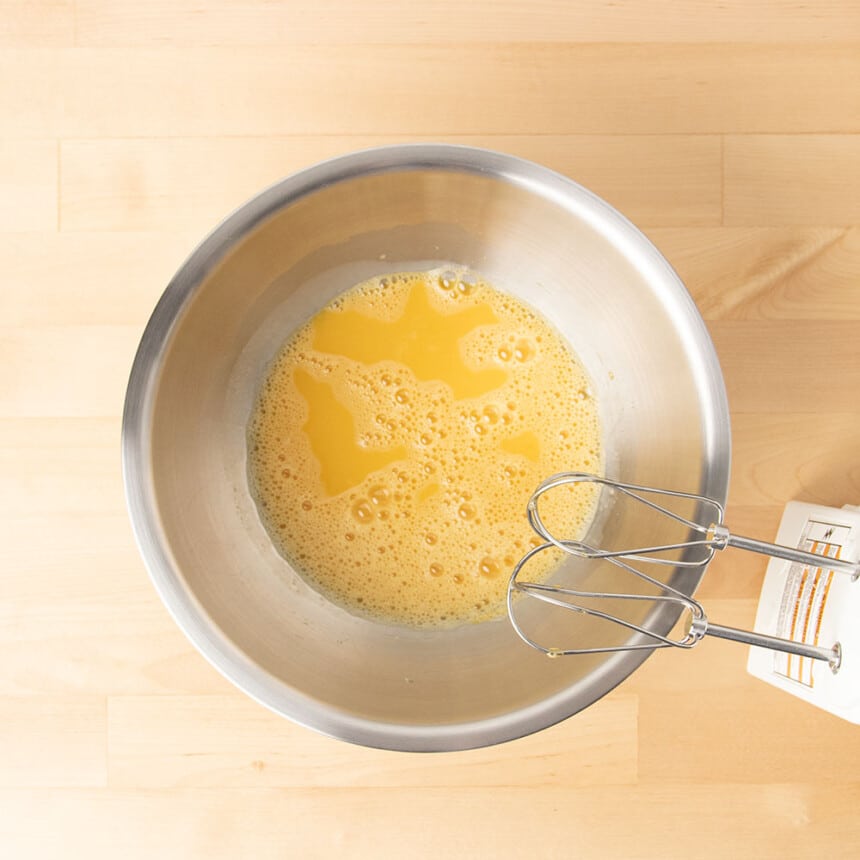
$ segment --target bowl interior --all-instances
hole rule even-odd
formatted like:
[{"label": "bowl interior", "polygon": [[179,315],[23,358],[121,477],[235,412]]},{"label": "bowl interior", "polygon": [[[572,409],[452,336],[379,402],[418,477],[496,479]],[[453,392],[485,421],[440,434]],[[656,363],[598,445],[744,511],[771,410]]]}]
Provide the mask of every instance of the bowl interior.
[{"label": "bowl interior", "polygon": [[[607,473],[624,480],[700,491],[724,501],[728,471],[728,423],[722,381],[709,339],[695,307],[670,267],[640,233],[597,197],[548,171],[507,157],[458,148],[409,147],[360,154],[322,165],[268,190],[221,225],[178,273],[150,322],[132,373],[124,430],[126,478],[135,529],[155,583],[177,620],[205,654],[239,686],[279,712],[330,734],[367,744],[403,749],[448,749],[497,742],[539,729],[584,707],[609,690],[641,662],[641,653],[549,660],[521,644],[505,619],[446,632],[408,631],[355,617],[315,594],[273,548],[249,494],[246,473],[246,425],[260,376],[286,336],[336,294],[373,275],[452,263],[468,266],[537,309],[565,336],[587,367],[600,405]],[[653,541],[653,528],[626,511],[603,509],[592,527],[631,541]],[[585,628],[580,635],[555,618],[535,621],[546,635],[622,641],[624,635]],[[700,575],[688,572],[675,581],[692,593]]]}]

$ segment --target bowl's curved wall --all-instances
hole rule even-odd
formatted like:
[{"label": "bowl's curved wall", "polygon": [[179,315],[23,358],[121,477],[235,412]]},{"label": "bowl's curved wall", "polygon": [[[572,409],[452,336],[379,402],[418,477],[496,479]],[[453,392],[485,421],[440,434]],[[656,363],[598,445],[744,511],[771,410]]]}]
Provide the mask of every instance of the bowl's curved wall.
[{"label": "bowl's curved wall", "polygon": [[[156,586],[180,625],[206,656],[234,682],[271,708],[322,731],[356,742],[400,749],[453,749],[498,742],[542,728],[586,706],[613,687],[642,661],[641,653],[550,661],[521,644],[505,621],[435,633],[392,628],[351,616],[312,592],[272,547],[248,493],[245,468],[245,427],[260,374],[287,334],[338,293],[373,275],[452,262],[473,267],[498,287],[520,296],[554,323],[583,359],[600,400],[608,473],[623,480],[697,490],[724,502],[728,478],[729,428],[724,388],[712,345],[693,303],[669,265],[634,227],[600,199],[555,173],[508,156],[460,147],[420,145],[382,148],[335,159],[282,181],[233,214],[202,244],[172,281],[148,325],[130,377],[123,428],[123,455],[128,500],[138,540]],[[612,527],[636,541],[638,524],[621,517]],[[679,583],[691,593],[698,577],[687,573]]]}]

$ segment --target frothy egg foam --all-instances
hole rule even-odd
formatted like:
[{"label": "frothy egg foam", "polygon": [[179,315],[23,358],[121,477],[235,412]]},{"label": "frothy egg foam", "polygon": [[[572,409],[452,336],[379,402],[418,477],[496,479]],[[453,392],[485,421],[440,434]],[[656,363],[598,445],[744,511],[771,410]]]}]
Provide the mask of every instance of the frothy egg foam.
[{"label": "frothy egg foam", "polygon": [[[584,367],[557,331],[529,307],[469,272],[443,270],[392,275],[370,279],[336,298],[287,339],[269,367],[254,406],[248,428],[249,480],[261,517],[277,548],[315,589],[351,611],[392,623],[422,627],[442,627],[497,618],[504,612],[507,582],[515,562],[538,541],[524,516],[528,499],[539,482],[554,472],[569,470],[601,471],[602,455],[597,408]],[[596,501],[595,485],[577,484],[545,497],[541,510],[565,536],[582,536]],[[546,552],[529,564],[529,579],[546,577],[553,561]]]}]

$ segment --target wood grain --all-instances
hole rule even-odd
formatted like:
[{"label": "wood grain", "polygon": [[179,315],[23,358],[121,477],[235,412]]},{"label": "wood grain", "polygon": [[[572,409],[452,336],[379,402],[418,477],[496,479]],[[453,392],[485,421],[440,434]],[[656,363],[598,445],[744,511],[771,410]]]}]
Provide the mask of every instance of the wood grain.
[{"label": "wood grain", "polygon": [[[7,516],[31,516],[61,514],[118,514],[124,511],[124,502],[121,477],[117,472],[118,442],[120,432],[120,420],[117,416],[106,418],[61,418],[39,419],[29,417],[0,420],[0,462],[4,478],[0,491],[0,514]],[[117,412],[118,402],[111,411]]]},{"label": "wood grain", "polygon": [[725,140],[725,206],[724,223],[728,225],[847,225],[860,221],[860,135],[795,135],[790,137],[767,135],[728,135]]},{"label": "wood grain", "polygon": [[725,227],[710,229],[648,229],[648,234],[675,267],[707,320],[860,320],[860,291],[857,284],[857,273],[860,268],[860,229],[853,227]]},{"label": "wood grain", "polygon": [[800,320],[782,321],[710,321],[709,328],[719,355],[732,409],[736,412],[770,412],[853,413],[856,407],[853,396],[860,385],[860,344],[854,336],[856,324],[850,321],[807,322]]},{"label": "wood grain", "polygon": [[[770,783],[791,783],[802,772],[806,784],[854,783],[860,759],[855,726],[837,720],[751,678],[743,678],[743,660],[733,670],[741,679],[728,698],[713,684],[691,696],[689,689],[675,692],[664,691],[658,696],[648,697],[640,711],[640,731],[650,739],[639,757],[641,783],[687,782],[698,784],[704,772],[717,783],[757,783],[760,777],[749,768],[749,761],[754,760],[767,772]],[[721,734],[732,736],[732,755],[720,744],[701,743],[703,736],[717,737]],[[772,729],[775,719],[793,724],[795,738]],[[708,677],[708,662],[696,653],[698,671]],[[716,643],[718,648],[731,649],[732,643]],[[832,750],[839,745],[844,753],[835,757]],[[821,768],[821,761],[828,761],[826,771]]]},{"label": "wood grain", "polygon": [[0,200],[4,201],[0,209],[0,231],[52,230],[56,228],[58,204],[58,144],[52,140],[13,141],[0,139]]},{"label": "wood grain", "polygon": [[413,6],[393,0],[366,0],[357,15],[349,0],[323,0],[282,3],[209,0],[203,8],[192,0],[157,0],[144,4],[123,0],[76,0],[77,45],[267,45],[333,43],[389,44],[402,42],[428,44],[459,42],[705,42],[820,42],[847,41],[860,38],[860,4],[819,0],[813,10],[790,0],[695,0],[680,4],[671,0],[629,0],[622,4],[611,2],[571,3],[555,0],[531,3],[526,12],[518,0],[444,0]]},{"label": "wood grain", "polygon": [[120,411],[128,373],[142,326],[46,326],[0,328],[0,361],[6,365],[6,371],[0,381],[0,417],[80,417],[114,415]]},{"label": "wood grain", "polygon": [[[54,857],[68,852],[93,858],[114,858],[118,849],[124,857],[175,860],[203,856],[216,860],[232,860],[252,845],[258,860],[279,860],[300,846],[304,856],[322,858],[346,852],[353,858],[400,857],[406,845],[411,857],[519,857],[536,850],[549,859],[576,856],[645,860],[689,857],[691,844],[702,855],[748,857],[854,857],[852,814],[860,797],[857,783],[818,786],[796,781],[761,785],[712,782],[696,785],[668,781],[657,786],[558,788],[448,788],[284,789],[86,790],[2,791],[0,801],[6,813],[5,842],[14,857]],[[27,820],[33,808],[41,810],[38,829]]]},{"label": "wood grain", "polygon": [[[519,740],[500,750],[476,750],[433,756],[365,749],[307,733],[235,693],[228,696],[111,697],[109,704],[108,744],[111,786],[161,787],[176,786],[341,786],[517,786],[633,784],[637,776],[637,696],[621,694],[594,706],[575,720]],[[510,754],[516,756],[516,768],[510,767]]]},{"label": "wood grain", "polygon": [[795,497],[812,503],[832,505],[856,504],[860,482],[860,437],[857,433],[850,398],[846,400],[844,396],[857,390],[856,383],[848,379],[841,393],[845,411],[833,413],[809,411],[789,413],[756,411],[748,413],[735,412],[732,417],[736,466],[732,474],[732,491],[747,504],[769,505]]},{"label": "wood grain", "polygon": [[[43,594],[37,599],[7,600],[0,608],[0,643],[4,656],[0,674],[0,697],[24,695],[96,696],[106,694],[222,694],[230,686],[191,646],[154,595],[145,571],[138,566],[132,574],[120,567],[112,577],[101,576],[97,593],[58,599]],[[102,556],[94,552],[90,565],[105,564]],[[58,564],[53,571],[53,578],[64,576],[65,568]],[[131,586],[134,590],[129,595],[123,591]],[[20,575],[28,574],[25,566]]]},{"label": "wood grain", "polygon": [[[421,139],[411,136],[372,135],[368,136],[314,135],[289,137],[116,140],[73,140],[62,145],[61,222],[63,230],[204,230],[248,198],[250,189],[262,189],[309,163],[376,145],[410,142]],[[539,162],[564,173],[598,193],[631,217],[646,225],[717,225],[721,217],[721,144],[718,136],[458,135],[436,135],[438,141],[500,150]],[[212,176],[223,172],[225,179],[213,184]]]},{"label": "wood grain", "polygon": [[364,45],[204,48],[98,48],[7,50],[0,57],[0,113],[6,118],[7,134],[18,137],[237,136],[307,134],[410,134],[434,138],[453,129],[462,134],[516,134],[534,128],[541,134],[815,133],[860,132],[860,94],[842,84],[860,77],[860,54],[852,44],[823,45],[675,44],[596,45],[503,43],[454,45]]},{"label": "wood grain", "polygon": [[[372,857],[718,858],[857,857],[860,747],[856,728],[746,675],[747,648],[707,638],[691,653],[661,651],[592,708],[538,735],[493,748],[431,757],[355,748],[286,722],[239,693],[193,649],[157,597],[137,550],[125,508],[120,468],[120,417],[128,371],[141,331],[166,283],[195,245],[229,210],[282,176],[320,159],[375,144],[437,139],[504,150],[545,164],[592,188],[644,229],[684,279],[712,334],[729,394],[734,443],[727,522],[738,533],[771,538],[789,498],[836,505],[860,502],[860,223],[860,4],[855,0],[705,0],[397,2],[226,0],[0,0],[0,689],[0,857],[17,859]],[[710,618],[737,628],[753,625],[766,560],[729,551],[716,557],[698,591]]]},{"label": "wood grain", "polygon": [[105,741],[106,721],[106,700],[98,696],[77,697],[69,696],[5,696],[0,714],[0,759],[4,763],[0,772],[0,785],[20,787],[81,787],[105,785],[107,780],[107,753]]},{"label": "wood grain", "polygon": [[24,3],[17,0],[0,0],[0,47],[64,47],[73,45],[75,41],[76,10],[74,0],[28,0]]},{"label": "wood grain", "polygon": [[106,326],[117,325],[142,326],[172,276],[202,237],[201,233],[162,230],[154,233],[120,232],[93,233],[78,231],[73,233],[55,232],[0,233],[0,267],[9,288],[0,291],[0,318],[5,326]]}]

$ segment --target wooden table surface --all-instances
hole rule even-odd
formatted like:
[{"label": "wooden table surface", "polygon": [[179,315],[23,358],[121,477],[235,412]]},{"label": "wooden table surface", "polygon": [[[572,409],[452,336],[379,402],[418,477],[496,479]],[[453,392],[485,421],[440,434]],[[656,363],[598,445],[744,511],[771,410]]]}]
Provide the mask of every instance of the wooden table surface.
[{"label": "wooden table surface", "polygon": [[[231,208],[281,176],[335,153],[397,140],[459,141],[509,151],[557,168],[602,195],[645,230],[681,274],[705,317],[723,366],[731,404],[734,447],[728,520],[739,532],[772,538],[785,502],[794,498],[834,505],[860,502],[860,234],[860,137],[860,5],[857,1],[629,0],[623,3],[507,0],[295,0],[0,0],[0,857],[9,858],[558,857],[860,857],[860,730],[747,676],[745,647],[707,640],[693,654],[659,653],[615,692],[569,721],[530,738],[482,751],[426,756],[372,751],[329,740],[272,715],[233,688],[195,652],[159,602],[134,545],[124,505],[119,464],[120,413],[132,356],[146,319],[167,281],[196,242]],[[739,626],[752,624],[765,561],[733,554],[716,559],[699,594],[714,618]]]}]

